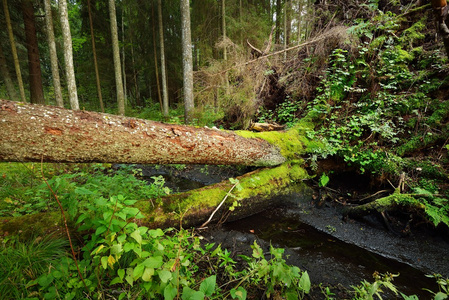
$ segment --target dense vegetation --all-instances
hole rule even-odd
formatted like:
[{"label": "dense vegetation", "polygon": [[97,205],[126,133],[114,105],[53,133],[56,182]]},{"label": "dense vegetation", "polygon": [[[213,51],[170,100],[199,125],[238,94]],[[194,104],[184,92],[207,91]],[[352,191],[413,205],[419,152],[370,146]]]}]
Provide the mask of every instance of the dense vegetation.
[{"label": "dense vegetation", "polygon": [[[311,172],[319,175],[318,185],[324,190],[343,169],[370,178],[371,188],[384,191],[367,204],[354,195],[344,195],[328,191],[331,200],[359,205],[362,209],[349,211],[353,216],[362,216],[367,211],[389,211],[401,234],[407,234],[419,225],[447,232],[449,224],[449,143],[449,67],[443,45],[436,40],[432,12],[428,6],[415,6],[415,1],[355,1],[322,1],[299,1],[281,10],[284,1],[230,1],[226,3],[227,36],[222,36],[221,7],[214,1],[195,1],[191,4],[196,98],[195,124],[247,130],[255,122],[277,123],[290,127],[303,118],[311,119],[315,126],[306,135],[319,146],[305,160]],[[0,257],[0,293],[4,298],[17,299],[94,298],[243,299],[250,295],[299,299],[309,292],[312,285],[306,272],[285,263],[282,249],[271,248],[265,253],[254,243],[252,255],[236,258],[220,246],[203,242],[193,229],[150,229],[139,222],[140,211],[132,205],[138,200],[159,201],[159,197],[169,193],[160,177],[149,186],[130,168],[113,169],[105,165],[50,165],[1,163],[0,216],[5,218],[27,215],[36,226],[15,236],[3,230]],[[118,8],[127,92],[127,115],[181,123],[183,111],[180,101],[181,77],[179,6],[177,1],[164,1],[163,9],[169,89],[171,104],[170,117],[164,119],[160,110],[156,67],[158,42],[155,17],[156,1],[122,1]],[[86,1],[69,3],[80,105],[87,110],[99,110],[93,69]],[[106,1],[91,1],[106,112],[116,113],[110,37]],[[374,283],[365,281],[348,293],[353,299],[372,299],[383,287],[406,299],[415,299],[398,293],[392,283],[393,275],[376,275]],[[47,46],[40,42],[42,71],[47,104],[54,104]],[[26,53],[19,6],[11,1],[10,9],[20,53]],[[309,43],[271,57],[263,57],[257,49],[280,50],[302,43]],[[441,290],[434,295],[437,300],[449,295],[447,280],[435,274]],[[0,42],[6,57],[10,57],[6,33],[2,31]],[[269,38],[271,23],[278,23],[273,35],[274,46]],[[323,288],[322,293],[328,299],[333,299],[332,289]],[[7,99],[7,92],[0,78],[0,96]],[[283,17],[291,23],[282,31],[280,21]],[[247,66],[243,63],[255,57],[262,57]],[[48,223],[37,222],[45,212]],[[58,201],[67,215],[62,220]],[[66,227],[70,230],[72,240],[67,242]],[[56,31],[60,38],[59,22],[55,19]],[[35,11],[41,11],[40,2],[36,1]],[[38,30],[38,37],[43,39],[43,30]],[[223,49],[227,51],[227,60],[223,59]],[[330,168],[325,162],[330,160],[334,162]],[[38,29],[44,27],[38,18]]]}]

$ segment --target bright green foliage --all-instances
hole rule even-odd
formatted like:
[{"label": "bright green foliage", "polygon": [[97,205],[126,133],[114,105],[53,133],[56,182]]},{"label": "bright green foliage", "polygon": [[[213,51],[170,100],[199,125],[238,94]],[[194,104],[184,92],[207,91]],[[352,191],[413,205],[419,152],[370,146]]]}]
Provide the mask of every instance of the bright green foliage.
[{"label": "bright green foliage", "polygon": [[[70,170],[62,170],[50,164],[44,164],[44,175],[49,177],[48,182],[71,217],[77,216],[79,206],[98,198],[106,198],[126,192],[129,198],[138,200],[153,199],[170,192],[164,185],[163,177],[155,177],[153,185],[148,185],[145,181],[138,179],[137,174],[131,167],[122,166],[117,171],[100,164],[75,166]],[[40,164],[26,164],[0,163],[1,172],[5,175],[2,181],[3,188],[0,193],[0,199],[1,203],[0,216],[17,216],[51,210],[59,209],[53,195],[41,178],[40,169]],[[59,173],[63,173],[57,176],[52,176]]]}]

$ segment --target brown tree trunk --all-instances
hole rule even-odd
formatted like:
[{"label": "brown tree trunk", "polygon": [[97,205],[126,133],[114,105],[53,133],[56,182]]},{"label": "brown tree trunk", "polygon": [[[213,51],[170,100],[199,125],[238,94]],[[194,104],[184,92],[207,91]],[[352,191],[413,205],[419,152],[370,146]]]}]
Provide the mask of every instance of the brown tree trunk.
[{"label": "brown tree trunk", "polygon": [[159,31],[161,58],[161,72],[162,86],[162,90],[163,102],[162,100],[163,106],[163,115],[164,117],[168,117],[169,113],[169,105],[168,92],[167,81],[166,70],[165,51],[164,40],[163,29],[162,4],[161,0],[158,0],[158,19]]},{"label": "brown tree trunk", "polygon": [[90,0],[88,0],[88,8],[89,20],[91,37],[92,51],[93,55],[94,65],[96,77],[97,95],[98,95],[101,112],[104,112],[104,106],[102,96],[101,87],[101,83],[99,75],[98,65],[97,61],[96,48],[94,32],[93,28],[93,24],[91,8]]},{"label": "brown tree trunk", "polygon": [[3,6],[8,33],[9,40],[11,45],[11,50],[13,57],[16,74],[17,79],[19,87],[20,96],[22,102],[26,102],[26,98],[24,88],[23,80],[22,78],[20,65],[17,52],[17,48],[16,48],[14,36],[8,7],[7,0],[3,0]]},{"label": "brown tree trunk", "polygon": [[[72,110],[49,106],[29,105],[0,99],[0,161],[32,161],[59,162],[104,162],[127,163],[160,164],[174,163],[185,164],[228,164],[266,166],[278,165],[286,161],[279,148],[259,138],[245,138],[234,133],[218,130],[175,125],[92,112]],[[296,137],[286,136],[286,142],[300,144]],[[279,132],[269,132],[268,134],[279,135]]]},{"label": "brown tree trunk", "polygon": [[43,91],[42,79],[40,62],[38,44],[34,14],[34,10],[33,3],[29,0],[23,0],[21,4],[25,29],[26,43],[28,55],[29,72],[30,90],[30,97],[31,103],[45,104],[45,101]]},{"label": "brown tree trunk", "polygon": [[160,105],[161,112],[163,112],[163,106],[161,92],[159,77],[158,65],[157,56],[157,46],[156,39],[155,24],[154,19],[155,21],[154,14],[154,3],[153,1],[152,8],[152,23],[153,43],[154,48],[153,46],[155,69],[155,73],[157,88],[158,98]]},{"label": "brown tree trunk", "polygon": [[10,75],[6,61],[1,44],[0,42],[0,75],[2,76],[5,83],[8,94],[11,100],[15,101],[19,101],[19,99]]}]

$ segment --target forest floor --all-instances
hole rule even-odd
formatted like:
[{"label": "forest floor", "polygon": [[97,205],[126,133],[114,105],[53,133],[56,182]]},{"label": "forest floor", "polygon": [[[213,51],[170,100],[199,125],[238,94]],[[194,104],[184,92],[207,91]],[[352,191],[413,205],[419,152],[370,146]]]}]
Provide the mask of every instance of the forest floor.
[{"label": "forest floor", "polygon": [[[444,230],[435,230],[426,225],[411,229],[407,235],[401,236],[387,228],[382,217],[373,215],[357,220],[343,217],[345,205],[322,196],[330,191],[360,195],[372,193],[363,182],[364,177],[352,178],[345,173],[345,181],[339,181],[334,177],[332,187],[328,187],[328,192],[315,186],[310,189],[308,195],[292,195],[290,203],[284,207],[275,207],[245,219],[212,227],[200,233],[207,242],[221,244],[223,248],[229,249],[237,261],[239,254],[250,255],[252,244],[256,241],[267,253],[270,245],[285,248],[285,256],[289,264],[295,265],[308,272],[314,287],[309,299],[322,299],[321,288],[328,286],[340,298],[348,297],[352,287],[364,280],[372,281],[373,272],[401,274],[394,282],[405,294],[416,294],[422,299],[430,295],[421,288],[436,289],[435,281],[424,275],[437,273],[449,277],[449,233]],[[199,184],[211,184],[243,173],[248,170],[244,168],[208,166],[173,166],[149,167],[140,166],[143,176],[165,175],[167,185],[179,183],[179,178],[185,184],[192,182]],[[314,184],[311,180],[310,187]]]}]

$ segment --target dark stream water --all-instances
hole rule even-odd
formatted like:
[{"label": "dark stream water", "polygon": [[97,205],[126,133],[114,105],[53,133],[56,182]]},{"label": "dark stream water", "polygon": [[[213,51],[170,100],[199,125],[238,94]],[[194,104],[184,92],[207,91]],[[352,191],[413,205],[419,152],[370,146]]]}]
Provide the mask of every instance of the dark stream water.
[{"label": "dark stream water", "polygon": [[[428,240],[426,236],[415,236],[410,240],[402,239],[392,235],[383,228],[377,228],[357,221],[343,222],[338,212],[331,209],[317,209],[304,202],[283,208],[274,208],[244,219],[225,224],[222,228],[207,233],[207,239],[231,248],[235,253],[244,252],[256,240],[262,244],[286,248],[287,262],[308,271],[313,284],[323,283],[335,287],[349,288],[365,280],[373,282],[373,272],[399,274],[401,275],[393,280],[399,290],[408,295],[416,294],[421,299],[431,299],[432,295],[422,288],[438,291],[435,280],[424,275],[438,272],[449,277],[449,242],[439,239]],[[244,173],[248,170],[238,170],[222,169],[212,166],[208,169],[203,166],[190,167],[186,169],[178,167],[159,168],[139,166],[143,171],[143,175],[148,179],[152,176],[162,175],[166,181],[166,185],[175,191],[181,192],[218,182]],[[387,295],[386,299],[391,299],[392,295]]]},{"label": "dark stream water", "polygon": [[427,288],[435,291],[437,287],[434,280],[425,276],[425,273],[404,263],[382,256],[352,244],[346,243],[330,235],[302,222],[296,217],[292,216],[292,209],[277,208],[234,222],[225,225],[223,230],[254,234],[257,238],[271,243],[276,247],[287,248],[289,256],[288,263],[296,265],[303,270],[307,270],[313,283],[324,283],[333,286],[342,285],[347,288],[353,285],[358,285],[363,279],[373,283],[373,272],[401,274],[393,280],[400,291],[408,295],[416,294],[421,299],[430,299],[431,294],[421,288]]}]

